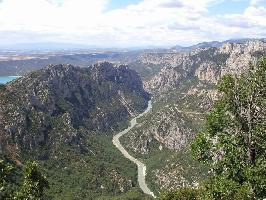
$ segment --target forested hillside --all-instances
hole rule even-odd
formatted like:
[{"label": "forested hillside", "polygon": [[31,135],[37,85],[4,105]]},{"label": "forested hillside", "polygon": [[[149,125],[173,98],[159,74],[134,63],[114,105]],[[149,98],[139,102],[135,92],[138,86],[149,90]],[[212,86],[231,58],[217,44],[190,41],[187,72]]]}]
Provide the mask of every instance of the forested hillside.
[{"label": "forested hillside", "polygon": [[[1,121],[0,125],[1,135],[0,141],[2,159],[8,158],[18,165],[22,165],[28,160],[37,160],[51,187],[46,192],[49,198],[62,199],[94,199],[106,195],[119,195],[128,191],[137,186],[136,177],[136,167],[120,155],[119,151],[112,145],[111,140],[113,134],[127,125],[127,121],[132,116],[145,110],[150,95],[143,90],[143,86],[140,77],[126,66],[114,66],[109,63],[101,63],[85,68],[79,68],[68,65],[50,65],[38,71],[33,72],[6,85],[1,85],[0,98],[0,113]],[[134,193],[142,194],[137,189]]]}]

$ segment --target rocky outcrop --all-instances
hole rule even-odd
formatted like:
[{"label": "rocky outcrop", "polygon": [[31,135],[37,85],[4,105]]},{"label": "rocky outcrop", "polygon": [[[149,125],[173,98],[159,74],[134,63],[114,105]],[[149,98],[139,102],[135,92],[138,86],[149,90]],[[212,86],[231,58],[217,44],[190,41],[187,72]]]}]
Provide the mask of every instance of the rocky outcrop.
[{"label": "rocky outcrop", "polygon": [[227,53],[231,56],[227,59],[225,67],[222,68],[221,75],[222,76],[226,74],[239,74],[239,72],[244,72],[248,67],[250,63],[253,64],[256,60],[257,57],[261,55],[265,55],[266,49],[266,42],[258,40],[253,40],[255,41],[248,41],[247,43],[241,44],[236,44],[228,43],[224,44],[220,49],[219,47],[219,52],[223,53]]},{"label": "rocky outcrop", "polygon": [[169,88],[175,88],[177,87],[184,76],[185,75],[177,71],[176,70],[176,69],[172,67],[164,67],[156,77],[156,78],[153,79],[145,84],[145,88],[146,87],[148,91],[159,91],[163,93],[169,91]]},{"label": "rocky outcrop", "polygon": [[195,75],[200,81],[204,81],[210,83],[216,83],[218,80],[220,74],[220,70],[217,65],[217,64],[213,62],[208,62],[208,61],[199,65],[199,66],[196,70]]},{"label": "rocky outcrop", "polygon": [[[202,48],[194,49],[189,52],[167,53],[154,53],[142,55],[143,63],[160,65],[164,66],[159,73],[150,80],[145,83],[145,87],[153,94],[155,107],[157,103],[162,108],[154,109],[149,120],[150,127],[143,126],[133,133],[131,140],[131,148],[140,153],[149,153],[149,145],[154,139],[167,148],[179,150],[185,147],[188,143],[195,135],[199,131],[200,123],[205,114],[210,110],[214,102],[218,99],[219,95],[215,87],[215,85],[223,74],[240,74],[246,70],[250,63],[255,62],[259,55],[265,54],[266,50],[266,42],[259,40],[254,40],[243,43],[225,43],[220,46],[208,48]],[[201,112],[202,116],[198,116]]]},{"label": "rocky outcrop", "polygon": [[[142,118],[139,125],[130,132],[127,136],[123,138],[126,148],[140,157],[148,160],[147,163],[151,162],[148,181],[157,187],[159,191],[170,190],[187,187],[197,188],[202,178],[207,176],[209,170],[192,161],[189,142],[194,138],[196,134],[202,130],[206,115],[220,95],[215,86],[222,75],[227,74],[231,74],[238,75],[245,72],[248,67],[250,62],[256,61],[259,56],[266,53],[266,42],[257,40],[241,43],[228,43],[222,44],[216,47],[195,49],[189,52],[183,52],[158,54],[154,53],[143,56],[143,62],[150,64],[162,65],[161,71],[150,80],[145,83],[145,87],[153,94],[153,107],[152,112]],[[154,164],[155,159],[159,162]],[[172,157],[170,152],[174,152]]]},{"label": "rocky outcrop", "polygon": [[[145,87],[156,96],[166,94],[170,91],[176,88],[187,79],[197,79],[203,82],[214,84],[218,81],[220,77],[226,74],[238,74],[246,70],[250,63],[254,63],[258,57],[266,53],[266,42],[263,40],[251,40],[244,43],[226,43],[219,47],[203,48],[195,49],[189,52],[184,52],[160,54],[154,54],[143,56],[145,63],[156,63],[165,66],[156,76],[145,84]],[[178,71],[178,76],[174,74]]]},{"label": "rocky outcrop", "polygon": [[[82,128],[86,132],[96,132],[107,133],[117,129],[132,116],[142,111],[146,108],[149,98],[149,94],[144,91],[141,80],[136,72],[123,65],[119,66],[114,66],[109,63],[100,63],[87,68],[79,68],[69,65],[50,65],[38,71],[34,72],[11,83],[1,88],[0,105],[0,131],[5,135],[5,139],[1,139],[0,143],[4,146],[11,143],[19,148],[31,149],[40,146],[46,146],[56,142],[61,142],[79,145],[82,149],[82,138],[79,133]],[[57,129],[57,134],[50,134]]]}]

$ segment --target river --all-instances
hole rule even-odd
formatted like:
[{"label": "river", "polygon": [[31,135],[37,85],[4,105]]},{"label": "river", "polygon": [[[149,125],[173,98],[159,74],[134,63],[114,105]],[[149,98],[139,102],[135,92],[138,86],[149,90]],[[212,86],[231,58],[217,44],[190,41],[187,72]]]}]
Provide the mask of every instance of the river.
[{"label": "river", "polygon": [[131,129],[137,125],[137,119],[141,117],[150,111],[152,107],[152,103],[149,100],[147,109],[142,113],[130,121],[130,126],[124,130],[120,132],[113,137],[113,143],[121,152],[125,157],[135,163],[138,167],[138,182],[140,187],[144,193],[153,196],[155,199],[155,195],[154,194],[148,187],[145,180],[146,172],[146,165],[140,161],[129,154],[126,150],[121,144],[119,140],[122,136],[128,133]]}]

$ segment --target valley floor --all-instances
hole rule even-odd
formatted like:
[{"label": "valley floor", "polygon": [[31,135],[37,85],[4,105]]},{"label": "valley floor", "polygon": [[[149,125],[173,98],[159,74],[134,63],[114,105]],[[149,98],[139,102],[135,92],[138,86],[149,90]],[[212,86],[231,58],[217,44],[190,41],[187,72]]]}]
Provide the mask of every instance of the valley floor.
[{"label": "valley floor", "polygon": [[128,128],[115,135],[113,138],[113,143],[121,152],[124,156],[133,162],[138,166],[138,182],[140,187],[144,193],[152,196],[155,197],[155,196],[151,190],[148,187],[145,181],[146,171],[146,165],[129,154],[126,150],[122,145],[119,140],[119,138],[128,133],[132,128],[136,126],[137,122],[137,119],[141,117],[150,111],[152,107],[152,104],[150,100],[147,109],[141,114],[131,120],[130,125]]}]

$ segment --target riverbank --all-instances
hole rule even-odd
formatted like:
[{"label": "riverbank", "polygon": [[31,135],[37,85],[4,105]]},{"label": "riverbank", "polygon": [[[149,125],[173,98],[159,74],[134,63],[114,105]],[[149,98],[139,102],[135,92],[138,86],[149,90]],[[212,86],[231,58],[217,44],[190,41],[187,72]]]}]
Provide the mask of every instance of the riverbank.
[{"label": "riverbank", "polygon": [[152,105],[151,101],[149,101],[147,109],[142,113],[136,117],[133,118],[130,122],[130,126],[124,130],[120,132],[114,136],[112,141],[113,143],[125,157],[135,163],[138,167],[138,182],[140,187],[144,193],[152,196],[155,197],[154,193],[149,189],[147,185],[145,180],[146,172],[146,165],[140,161],[129,154],[126,150],[121,144],[119,140],[122,136],[128,133],[131,129],[137,125],[137,119],[141,117],[150,111],[152,107]]}]

